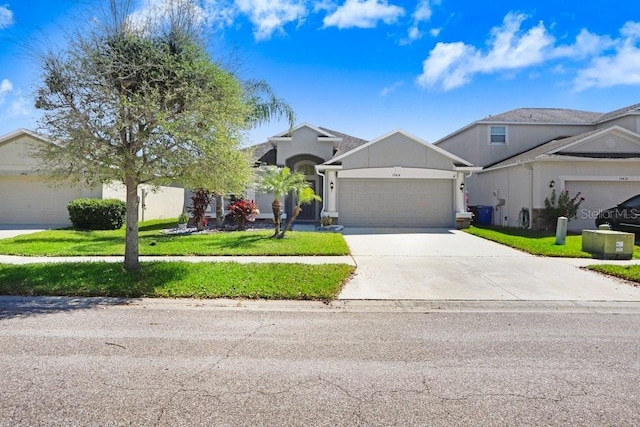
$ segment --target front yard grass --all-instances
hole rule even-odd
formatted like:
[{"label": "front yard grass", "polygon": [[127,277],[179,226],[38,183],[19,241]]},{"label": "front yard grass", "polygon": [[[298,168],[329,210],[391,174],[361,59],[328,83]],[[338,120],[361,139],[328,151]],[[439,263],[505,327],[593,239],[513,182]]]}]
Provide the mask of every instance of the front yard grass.
[{"label": "front yard grass", "polygon": [[353,272],[355,267],[344,264],[325,264],[319,265],[274,263],[266,264],[241,264],[233,262],[207,263],[170,262],[144,262],[141,271],[133,273],[125,271],[121,263],[98,262],[56,263],[17,265],[0,264],[0,294],[8,295],[47,296],[117,297],[136,298],[142,297],[199,298],[247,298],[307,300],[331,300],[336,298],[343,285]]},{"label": "front yard grass", "polygon": [[[513,248],[536,255],[550,257],[591,258],[592,254],[582,251],[582,239],[581,235],[567,235],[565,245],[555,245],[555,233],[535,231],[518,228],[488,227],[483,227],[473,226],[465,231],[469,233],[480,237],[500,243]],[[636,245],[634,248],[633,258],[640,258],[640,248]]]},{"label": "front yard grass", "polygon": [[[287,255],[316,256],[345,255],[349,254],[349,249],[342,235],[338,233],[290,232],[282,239],[268,238],[273,234],[272,230],[233,232],[222,232],[206,234],[174,235],[163,234],[160,230],[175,227],[176,219],[142,222],[139,227],[139,245],[140,255],[172,256],[185,256],[189,255],[204,256],[283,256]],[[0,240],[0,254],[30,256],[120,256],[124,255],[125,230],[123,229],[108,231],[78,231],[69,229],[44,231]]]},{"label": "front yard grass", "polygon": [[640,265],[626,265],[628,266],[603,264],[601,265],[595,265],[584,267],[590,270],[595,271],[612,276],[627,280],[636,283],[635,286],[640,286]]}]

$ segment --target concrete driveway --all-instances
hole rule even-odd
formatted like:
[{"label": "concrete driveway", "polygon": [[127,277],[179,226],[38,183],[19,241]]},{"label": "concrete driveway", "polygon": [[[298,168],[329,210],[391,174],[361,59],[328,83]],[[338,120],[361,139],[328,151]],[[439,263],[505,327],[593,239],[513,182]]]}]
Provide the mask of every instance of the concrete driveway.
[{"label": "concrete driveway", "polygon": [[579,265],[594,264],[594,260],[574,260],[537,257],[455,230],[433,229],[353,229],[344,229],[344,235],[357,265],[356,275],[345,287],[339,296],[341,299],[473,300],[588,301],[640,301],[640,288],[631,286],[626,282],[581,269]]},{"label": "concrete driveway", "polygon": [[61,225],[57,226],[53,225],[40,225],[36,224],[30,225],[6,225],[0,224],[0,239],[14,237],[19,235],[28,234],[50,229],[61,228],[66,227],[66,225]]}]

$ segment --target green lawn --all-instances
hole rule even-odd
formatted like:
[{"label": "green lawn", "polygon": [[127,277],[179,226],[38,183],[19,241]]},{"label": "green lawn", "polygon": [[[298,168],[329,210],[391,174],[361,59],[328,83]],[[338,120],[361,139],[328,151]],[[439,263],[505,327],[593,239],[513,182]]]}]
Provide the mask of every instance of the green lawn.
[{"label": "green lawn", "polygon": [[[487,227],[481,227],[473,226],[465,231],[477,236],[503,244],[535,255],[551,257],[592,258],[592,254],[582,251],[582,239],[581,235],[567,235],[565,245],[555,245],[555,235],[548,232],[540,232],[517,228]],[[640,248],[635,245],[633,257],[640,258]]]},{"label": "green lawn", "polygon": [[[165,228],[171,228],[177,224],[175,220],[141,222],[139,229],[139,243],[140,255],[178,256],[183,255],[232,255],[236,256],[259,255],[263,256],[304,255],[322,256],[335,255],[347,255],[350,251],[344,239],[340,233],[289,232],[284,239],[271,239],[272,230],[182,235],[166,235],[160,232]],[[0,239],[0,254],[32,256],[101,256],[124,255],[125,232],[124,228],[119,230],[107,231],[50,230],[6,239]]]},{"label": "green lawn", "polygon": [[134,273],[126,272],[120,263],[109,263],[105,262],[89,263],[77,262],[18,265],[0,264],[0,295],[44,295],[67,296],[147,297],[246,298],[313,300],[331,300],[335,298],[346,281],[354,271],[354,267],[344,264],[330,264],[316,265],[275,263],[265,264],[242,264],[231,262],[210,263],[154,262],[144,263],[141,271]]},{"label": "green lawn", "polygon": [[635,282],[640,284],[640,265],[631,265],[627,266],[615,265],[592,265],[592,266],[585,267],[590,270],[597,271],[609,275],[621,278],[626,280]]}]

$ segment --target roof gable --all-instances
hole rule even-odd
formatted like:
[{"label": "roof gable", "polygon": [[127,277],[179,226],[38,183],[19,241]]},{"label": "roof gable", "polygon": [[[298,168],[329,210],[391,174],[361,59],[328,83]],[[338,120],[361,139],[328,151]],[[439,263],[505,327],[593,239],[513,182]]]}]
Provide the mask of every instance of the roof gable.
[{"label": "roof gable", "polygon": [[452,154],[441,148],[429,143],[424,140],[401,129],[398,129],[372,140],[353,149],[341,155],[337,156],[325,163],[326,164],[331,164],[342,161],[344,159],[357,153],[362,150],[386,140],[394,136],[402,136],[412,141],[425,147],[426,149],[434,151],[440,155],[450,159],[453,164],[460,166],[472,166],[472,164],[463,159]]},{"label": "roof gable", "polygon": [[335,135],[321,128],[312,125],[308,123],[303,123],[288,130],[275,135],[268,140],[284,138],[290,138],[297,131],[303,128],[307,128],[312,130],[317,133],[319,138],[337,138]]},{"label": "roof gable", "polygon": [[27,129],[21,128],[7,134],[0,136],[0,145],[2,145],[23,136],[27,136],[38,141],[46,143],[52,143],[45,136],[41,135]]}]

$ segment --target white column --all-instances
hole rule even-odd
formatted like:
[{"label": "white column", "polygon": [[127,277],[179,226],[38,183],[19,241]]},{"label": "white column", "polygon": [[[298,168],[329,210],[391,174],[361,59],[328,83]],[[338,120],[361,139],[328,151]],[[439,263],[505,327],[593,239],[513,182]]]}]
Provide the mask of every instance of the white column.
[{"label": "white column", "polygon": [[[337,175],[335,170],[327,170],[326,173],[326,183],[325,183],[327,190],[327,196],[328,194],[327,200],[326,211],[331,212],[335,212],[337,203],[336,204],[337,184]],[[333,185],[333,189],[331,188]]]},{"label": "white column", "polygon": [[465,190],[463,186],[461,191],[460,187],[464,185],[464,173],[458,172],[456,180],[455,185],[454,191],[456,196],[455,199],[455,208],[456,212],[466,212]]}]

